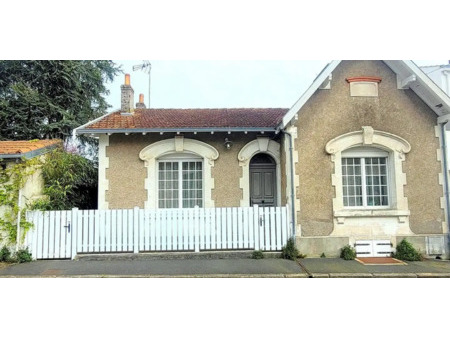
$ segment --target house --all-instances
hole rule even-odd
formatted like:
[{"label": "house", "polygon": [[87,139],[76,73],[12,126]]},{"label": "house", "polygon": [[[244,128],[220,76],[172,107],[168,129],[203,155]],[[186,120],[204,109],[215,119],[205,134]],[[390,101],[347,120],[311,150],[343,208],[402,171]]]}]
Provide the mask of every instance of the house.
[{"label": "house", "polygon": [[[3,199],[0,208],[0,220],[7,221],[11,217],[15,220],[16,215],[11,215],[11,206],[4,205],[11,202],[22,208],[37,199],[42,197],[43,186],[44,184],[41,171],[34,166],[28,167],[24,167],[26,171],[23,176],[24,182],[18,192],[13,189],[12,193],[7,190],[5,186],[14,186],[10,175],[8,174],[15,165],[25,163],[30,160],[40,158],[45,154],[58,146],[62,142],[59,140],[32,140],[30,141],[0,141],[0,172],[2,180],[0,182],[0,195]],[[4,229],[0,228],[0,244],[6,244],[1,241],[6,235]],[[17,201],[10,201],[11,198],[15,198],[15,194],[17,194]]]},{"label": "house", "polygon": [[428,256],[449,256],[449,221],[448,178],[445,131],[450,115],[450,98],[411,61],[333,61],[319,74],[309,88],[291,108],[233,109],[146,109],[141,95],[139,103],[134,107],[134,92],[127,74],[122,89],[122,108],[76,129],[75,133],[99,137],[99,209],[146,208],[208,208],[289,205],[297,245],[301,252],[313,257],[324,253],[327,257],[338,256],[340,248],[348,244],[354,245],[360,256],[376,256],[388,254],[402,238],[406,238]]}]

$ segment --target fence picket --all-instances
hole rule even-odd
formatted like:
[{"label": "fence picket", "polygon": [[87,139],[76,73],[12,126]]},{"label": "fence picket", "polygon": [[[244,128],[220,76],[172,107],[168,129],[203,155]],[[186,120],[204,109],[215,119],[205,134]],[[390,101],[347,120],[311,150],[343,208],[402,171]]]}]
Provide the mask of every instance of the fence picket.
[{"label": "fence picket", "polygon": [[281,250],[282,248],[281,242],[282,244],[281,237],[281,227],[283,224],[281,221],[281,217],[283,209],[281,207],[277,207],[276,210],[276,244],[275,249],[277,250]]},{"label": "fence picket", "polygon": [[253,237],[254,232],[253,219],[254,221],[253,214],[254,209],[252,208],[248,208],[248,220],[247,218],[248,226],[248,237],[249,235],[248,242],[248,248],[250,249],[254,249],[254,235]]},{"label": "fence picket", "polygon": [[275,207],[271,207],[270,210],[270,250],[275,250],[276,246],[275,244],[276,242],[276,228],[275,217],[276,209]]},{"label": "fence picket", "polygon": [[178,230],[180,225],[179,224],[179,213],[178,209],[175,209],[173,213],[172,226],[172,249],[173,251],[177,251],[178,249]]},{"label": "fence picket", "polygon": [[287,209],[285,209],[283,213],[282,211],[282,215],[281,219],[282,219],[281,229],[282,245],[286,243],[287,243],[288,237],[288,233],[287,229],[288,225],[287,218]]},{"label": "fence picket", "polygon": [[67,224],[68,226],[67,211],[61,211],[60,215],[60,219],[56,219],[55,222],[58,223],[59,221],[60,231],[60,251],[59,258],[63,259],[67,258],[68,240],[69,239],[67,233],[68,231]]},{"label": "fence picket", "polygon": [[243,247],[243,234],[244,230],[243,225],[243,209],[241,208],[236,208],[237,216],[237,248],[242,249]]}]

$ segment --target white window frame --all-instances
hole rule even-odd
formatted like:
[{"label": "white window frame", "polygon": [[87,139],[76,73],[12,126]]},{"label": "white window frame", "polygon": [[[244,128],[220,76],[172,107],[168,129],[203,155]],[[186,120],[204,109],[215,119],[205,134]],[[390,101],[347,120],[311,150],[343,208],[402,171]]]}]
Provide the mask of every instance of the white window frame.
[{"label": "white window frame", "polygon": [[[331,155],[331,161],[334,162],[334,172],[332,175],[332,184],[335,189],[335,198],[333,198],[333,213],[337,223],[341,224],[345,222],[345,218],[350,217],[398,217],[401,223],[406,222],[410,213],[408,205],[408,201],[404,194],[404,187],[406,184],[406,176],[403,170],[403,161],[405,161],[405,156],[411,149],[410,144],[402,138],[396,135],[381,131],[378,131],[369,126],[364,126],[362,130],[348,133],[337,137],[329,141],[326,146],[326,152]],[[390,203],[388,208],[352,208],[344,207],[343,199],[342,174],[342,157],[347,155],[345,151],[357,147],[369,147],[375,150],[379,149],[388,152],[391,188],[390,189]]]},{"label": "white window frame", "polygon": [[183,153],[184,154],[167,155],[162,157],[157,160],[157,167],[158,173],[157,177],[158,183],[158,188],[157,202],[158,208],[163,208],[159,206],[160,199],[159,196],[159,185],[160,181],[159,176],[160,169],[159,168],[159,163],[178,163],[178,209],[184,208],[183,205],[183,163],[187,163],[192,162],[198,163],[198,162],[202,163],[202,170],[201,168],[202,176],[202,204],[197,207],[203,207],[205,202],[205,196],[204,189],[205,185],[204,168],[204,162],[202,158],[191,154]]},{"label": "white window frame", "polygon": [[139,155],[140,159],[143,160],[147,169],[147,177],[145,180],[145,185],[147,192],[147,200],[145,203],[145,209],[158,209],[158,178],[157,174],[158,172],[157,159],[161,158],[166,155],[175,155],[189,154],[203,158],[203,168],[204,192],[203,196],[204,200],[204,208],[215,208],[215,203],[212,197],[212,191],[214,188],[214,179],[212,176],[212,169],[219,156],[219,152],[212,146],[206,143],[197,140],[185,138],[182,136],[176,136],[176,137],[156,142],[142,149]]},{"label": "white window frame", "polygon": [[[391,181],[390,154],[387,152],[377,148],[365,147],[357,147],[348,149],[342,152],[341,161],[341,168],[342,166],[342,158],[356,158],[361,160],[361,184],[363,205],[359,206],[344,206],[345,209],[391,209],[392,193],[392,185],[395,183]],[[386,173],[387,185],[388,193],[387,191],[388,205],[372,206],[367,205],[368,200],[366,188],[366,162],[365,164],[367,158],[386,158]],[[344,192],[342,192],[343,203],[344,205]],[[344,186],[342,182],[342,189]]]}]

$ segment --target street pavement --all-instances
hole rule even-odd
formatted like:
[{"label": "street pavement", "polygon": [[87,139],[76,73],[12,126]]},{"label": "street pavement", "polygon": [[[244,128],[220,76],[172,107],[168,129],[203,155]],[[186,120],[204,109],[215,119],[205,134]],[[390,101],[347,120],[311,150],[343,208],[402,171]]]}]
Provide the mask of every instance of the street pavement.
[{"label": "street pavement", "polygon": [[75,260],[43,260],[27,263],[10,265],[0,270],[0,277],[19,278],[65,277],[74,278],[130,277],[134,278],[145,277],[160,278],[164,277],[175,278],[286,278],[369,278],[373,277],[384,278],[393,277],[400,278],[433,277],[450,277],[450,261],[438,260],[427,260],[419,262],[408,262],[404,265],[364,265],[357,261],[346,261],[339,258],[309,258],[292,261],[278,258],[252,259],[247,256],[234,256],[224,255],[222,259],[220,255],[198,255],[192,254],[174,256],[135,254],[137,255],[88,255]]}]

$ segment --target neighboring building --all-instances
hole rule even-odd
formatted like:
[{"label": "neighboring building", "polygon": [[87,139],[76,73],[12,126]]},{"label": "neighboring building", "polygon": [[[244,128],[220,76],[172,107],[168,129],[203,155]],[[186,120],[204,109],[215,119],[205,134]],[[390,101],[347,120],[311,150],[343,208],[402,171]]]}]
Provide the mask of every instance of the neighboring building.
[{"label": "neighboring building", "polygon": [[449,64],[444,65],[440,65],[426,66],[421,67],[422,71],[436,83],[446,94],[450,96],[450,61]]},{"label": "neighboring building", "polygon": [[134,109],[133,94],[128,75],[122,89],[122,106],[120,111],[113,112],[76,129],[76,133],[99,137],[99,209],[144,208],[221,207],[289,205],[296,231],[296,241],[301,252],[310,256],[338,256],[340,248],[348,244],[356,245],[358,251],[373,257],[389,250],[403,238],[407,238],[417,247],[429,255],[448,256],[449,204],[446,193],[448,184],[446,155],[442,150],[445,140],[441,135],[450,116],[450,100],[412,61],[334,61],[327,66],[291,109],[276,108],[246,109]]},{"label": "neighboring building", "polygon": [[[57,147],[62,142],[59,140],[33,140],[31,141],[0,141],[0,170],[5,170],[15,165],[20,162],[42,156],[49,151]],[[27,177],[23,187],[18,195],[22,198],[18,204],[19,206],[24,207],[31,202],[42,197],[43,186],[44,184],[40,170],[38,169],[31,175]],[[0,218],[4,217],[7,207],[0,205]]]}]

